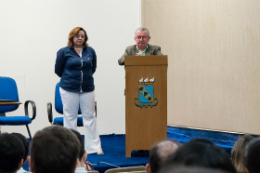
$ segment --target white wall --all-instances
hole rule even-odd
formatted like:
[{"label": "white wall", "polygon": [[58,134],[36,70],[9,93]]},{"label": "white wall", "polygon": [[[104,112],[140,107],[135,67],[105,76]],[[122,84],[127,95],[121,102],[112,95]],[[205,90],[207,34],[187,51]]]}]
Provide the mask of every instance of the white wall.
[{"label": "white wall", "polygon": [[[37,107],[37,117],[30,126],[32,135],[38,130],[49,125],[47,117],[47,110],[46,106],[47,102],[52,102],[54,106],[54,92],[55,86],[59,79],[54,72],[56,53],[60,48],[66,46],[68,34],[73,27],[80,26],[85,28],[89,37],[89,43],[96,51],[98,60],[97,70],[94,76],[96,88],[96,100],[98,103],[98,122],[100,134],[110,134],[112,133],[121,134],[125,133],[125,118],[124,77],[124,68],[118,65],[117,60],[123,53],[126,46],[134,43],[134,31],[140,24],[140,0],[61,0],[53,1],[5,0],[0,2],[0,76],[9,76],[14,78],[17,82],[21,101],[30,100],[34,100]],[[2,126],[1,130],[5,132],[20,132],[28,137],[25,126]],[[20,115],[24,115],[23,105],[21,105],[18,110],[13,113],[8,113],[7,116]],[[54,116],[58,116],[55,110],[53,110]]]}]

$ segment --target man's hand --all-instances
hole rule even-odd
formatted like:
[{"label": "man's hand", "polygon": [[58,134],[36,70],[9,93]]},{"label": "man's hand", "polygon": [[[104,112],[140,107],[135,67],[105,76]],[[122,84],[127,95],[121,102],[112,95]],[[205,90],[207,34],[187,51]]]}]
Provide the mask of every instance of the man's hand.
[{"label": "man's hand", "polygon": [[136,56],[143,56],[139,53],[136,53]]}]

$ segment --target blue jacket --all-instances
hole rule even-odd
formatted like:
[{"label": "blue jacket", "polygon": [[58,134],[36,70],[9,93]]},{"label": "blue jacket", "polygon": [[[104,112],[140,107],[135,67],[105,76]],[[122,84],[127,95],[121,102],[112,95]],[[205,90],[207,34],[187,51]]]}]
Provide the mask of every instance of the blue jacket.
[{"label": "blue jacket", "polygon": [[[80,57],[73,47],[65,47],[63,48],[62,48],[58,51],[57,56],[55,67],[55,73],[60,77],[61,77],[60,83],[60,87],[61,87],[65,90],[71,92],[80,92],[82,87],[82,92],[90,92],[95,90],[93,74],[95,73],[96,69],[97,60],[95,50],[91,47],[84,47],[83,50],[82,54],[82,58],[80,58]],[[82,76],[82,72],[83,74],[83,79]],[[82,62],[83,59],[83,64]]]}]

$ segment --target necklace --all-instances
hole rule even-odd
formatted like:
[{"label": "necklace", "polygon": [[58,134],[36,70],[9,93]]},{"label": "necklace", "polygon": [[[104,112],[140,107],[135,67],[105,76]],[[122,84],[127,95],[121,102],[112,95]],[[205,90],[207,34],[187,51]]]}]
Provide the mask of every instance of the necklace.
[{"label": "necklace", "polygon": [[74,47],[74,49],[81,50],[83,48],[78,48]]}]

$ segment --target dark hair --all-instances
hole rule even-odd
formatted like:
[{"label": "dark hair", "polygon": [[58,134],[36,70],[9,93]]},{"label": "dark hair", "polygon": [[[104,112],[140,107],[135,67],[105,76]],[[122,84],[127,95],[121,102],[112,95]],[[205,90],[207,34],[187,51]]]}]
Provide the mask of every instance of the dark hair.
[{"label": "dark hair", "polygon": [[158,172],[161,173],[228,173],[228,172],[221,170],[208,168],[192,166],[193,167],[179,166],[178,166],[171,165],[167,166],[163,168]]},{"label": "dark hair", "polygon": [[235,167],[238,172],[246,172],[245,165],[244,167],[244,162],[243,160],[246,147],[250,141],[254,139],[254,137],[250,135],[246,134],[246,135],[241,136],[236,142],[232,149],[231,154],[231,158],[233,163]]},{"label": "dark hair", "polygon": [[28,141],[22,134],[18,133],[12,133],[10,134],[14,135],[19,138],[22,142],[24,147],[24,152],[25,150],[24,154],[23,159],[24,163],[27,159],[27,158],[29,151],[29,142]]},{"label": "dark hair", "polygon": [[206,139],[194,139],[192,140],[181,147],[173,154],[168,157],[167,161],[167,165],[173,164],[175,165],[196,166],[223,170],[228,172],[235,173],[236,173],[236,171],[228,155],[225,150],[212,143],[212,142]]},{"label": "dark hair", "polygon": [[79,27],[77,27],[73,28],[70,32],[68,37],[68,41],[67,45],[69,46],[73,46],[73,38],[81,31],[83,31],[85,34],[85,39],[83,45],[84,46],[88,47],[86,46],[88,46],[87,41],[88,41],[88,37],[86,32],[83,28]]},{"label": "dark hair", "polygon": [[20,139],[15,136],[10,134],[5,133],[1,133],[3,134],[0,134],[0,172],[16,172],[17,169],[19,164],[23,158],[24,154],[24,147]]},{"label": "dark hair", "polygon": [[81,135],[78,131],[71,129],[72,131],[77,137],[79,141],[80,145],[78,159],[81,160],[83,156],[85,151],[84,147],[84,143],[83,139]]},{"label": "dark hair", "polygon": [[155,144],[150,151],[149,156],[149,162],[151,170],[152,173],[157,173],[162,166],[164,165],[166,160],[168,156],[177,150],[178,147],[179,149],[180,144],[178,141],[170,140],[165,140]]},{"label": "dark hair", "polygon": [[51,126],[39,131],[35,134],[32,140],[30,149],[31,157],[31,162],[33,166],[35,173],[74,173],[75,168],[79,151],[79,142],[75,135],[72,131],[63,127],[59,126]]},{"label": "dark hair", "polygon": [[259,137],[257,138],[252,140],[248,145],[245,152],[244,163],[246,168],[248,169],[249,173],[259,173],[260,171],[260,139]]}]

